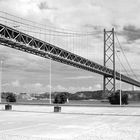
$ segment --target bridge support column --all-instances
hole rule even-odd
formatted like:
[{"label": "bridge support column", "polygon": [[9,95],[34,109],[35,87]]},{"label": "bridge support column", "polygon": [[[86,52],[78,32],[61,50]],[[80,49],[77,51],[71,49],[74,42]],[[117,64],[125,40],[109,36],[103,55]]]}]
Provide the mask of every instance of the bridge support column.
[{"label": "bridge support column", "polygon": [[115,50],[114,35],[114,28],[110,31],[106,31],[104,28],[104,66],[113,69],[113,77],[109,77],[104,75],[103,80],[103,87],[104,93],[106,97],[113,92],[114,94],[115,90],[116,77],[114,76],[116,76],[115,71]]}]

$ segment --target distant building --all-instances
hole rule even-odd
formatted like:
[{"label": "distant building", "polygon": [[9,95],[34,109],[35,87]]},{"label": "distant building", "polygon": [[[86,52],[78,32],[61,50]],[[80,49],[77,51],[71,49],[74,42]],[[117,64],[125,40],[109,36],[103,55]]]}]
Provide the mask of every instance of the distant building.
[{"label": "distant building", "polygon": [[17,97],[19,99],[28,100],[32,99],[31,98],[30,94],[26,93],[20,93]]}]

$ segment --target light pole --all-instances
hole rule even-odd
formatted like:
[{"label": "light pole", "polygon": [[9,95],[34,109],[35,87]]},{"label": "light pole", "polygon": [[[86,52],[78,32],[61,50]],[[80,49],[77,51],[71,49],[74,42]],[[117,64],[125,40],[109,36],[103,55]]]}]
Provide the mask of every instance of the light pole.
[{"label": "light pole", "polygon": [[135,89],[135,86],[133,84],[132,86],[132,91],[136,90]]},{"label": "light pole", "polygon": [[120,107],[122,104],[122,99],[121,88],[122,88],[121,85],[121,67],[120,69]]},{"label": "light pole", "polygon": [[0,102],[1,104],[1,100],[2,96],[1,98],[2,94],[2,68],[3,60],[0,60]]},{"label": "light pole", "polygon": [[51,96],[51,57],[49,57],[50,63],[50,90],[49,99],[50,105],[52,103],[51,99],[52,101]]},{"label": "light pole", "polygon": [[[121,62],[119,62],[119,74],[120,72],[119,76],[120,80],[119,78],[120,82],[120,107],[122,104],[122,98],[121,87],[122,89],[121,82]],[[120,50],[117,50],[118,53],[120,53]],[[119,58],[119,60],[120,60],[120,59]]]}]

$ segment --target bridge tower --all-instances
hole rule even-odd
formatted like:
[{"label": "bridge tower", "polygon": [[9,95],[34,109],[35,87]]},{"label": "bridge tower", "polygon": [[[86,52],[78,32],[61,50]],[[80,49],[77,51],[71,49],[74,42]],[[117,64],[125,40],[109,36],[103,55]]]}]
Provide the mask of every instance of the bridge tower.
[{"label": "bridge tower", "polygon": [[116,77],[115,72],[115,49],[114,34],[114,29],[113,27],[111,31],[106,31],[104,28],[104,66],[107,67],[111,67],[109,68],[113,69],[113,77],[109,77],[105,75],[104,74],[103,81],[103,88],[105,96],[109,96],[107,95],[111,93],[111,92],[115,92],[115,82],[116,80],[115,75]]}]

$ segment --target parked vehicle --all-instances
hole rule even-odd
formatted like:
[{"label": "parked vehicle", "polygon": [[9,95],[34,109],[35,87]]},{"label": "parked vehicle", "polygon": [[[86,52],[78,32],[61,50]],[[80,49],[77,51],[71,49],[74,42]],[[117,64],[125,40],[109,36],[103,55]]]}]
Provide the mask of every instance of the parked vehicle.
[{"label": "parked vehicle", "polygon": [[57,104],[62,104],[66,103],[68,99],[67,94],[68,93],[63,92],[65,93],[60,93],[55,96],[54,98],[54,102],[52,103]]},{"label": "parked vehicle", "polygon": [[16,95],[12,93],[8,93],[7,98],[6,96],[6,101],[9,102],[16,102]]},{"label": "parked vehicle", "polygon": [[[112,95],[108,97],[110,104],[120,104],[120,91],[119,90],[117,91],[113,94],[110,94]],[[123,104],[127,105],[128,103],[128,94],[124,93],[122,93],[121,100],[122,106]]]}]

